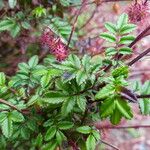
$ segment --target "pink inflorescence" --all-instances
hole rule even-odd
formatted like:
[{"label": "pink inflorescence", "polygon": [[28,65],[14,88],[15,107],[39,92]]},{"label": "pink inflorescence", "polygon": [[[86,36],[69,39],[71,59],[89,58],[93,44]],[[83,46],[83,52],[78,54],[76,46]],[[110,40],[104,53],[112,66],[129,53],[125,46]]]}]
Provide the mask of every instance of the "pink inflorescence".
[{"label": "pink inflorescence", "polygon": [[148,2],[146,3],[143,1],[139,2],[136,2],[130,6],[127,10],[128,15],[131,22],[136,23],[140,22],[147,18],[149,14],[149,7]]},{"label": "pink inflorescence", "polygon": [[60,38],[56,37],[55,36],[53,32],[49,29],[47,30],[45,30],[40,39],[42,45],[47,46],[48,46],[48,47],[50,51],[50,53],[54,55],[58,61],[62,61],[66,59],[68,56],[68,51],[66,45],[62,42]]}]

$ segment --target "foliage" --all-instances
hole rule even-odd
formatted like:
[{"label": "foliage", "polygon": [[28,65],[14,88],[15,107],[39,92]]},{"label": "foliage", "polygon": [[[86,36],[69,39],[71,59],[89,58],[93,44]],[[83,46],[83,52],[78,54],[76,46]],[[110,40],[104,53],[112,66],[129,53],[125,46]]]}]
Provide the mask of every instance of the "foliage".
[{"label": "foliage", "polygon": [[[128,119],[132,119],[133,113],[130,104],[133,93],[128,89],[129,81],[127,80],[129,75],[129,66],[119,59],[118,56],[121,55],[125,56],[132,54],[132,50],[128,45],[135,39],[129,33],[135,29],[135,24],[128,24],[128,16],[124,14],[120,16],[116,25],[108,22],[104,25],[108,31],[100,34],[100,37],[111,43],[111,47],[107,48],[105,52],[106,57],[104,58],[99,57],[96,59],[88,55],[81,57],[71,53],[66,60],[61,62],[57,61],[53,56],[49,55],[45,58],[42,64],[39,64],[39,59],[36,55],[30,58],[29,61],[18,64],[17,74],[12,77],[8,78],[4,73],[0,72],[0,110],[1,108],[0,119],[2,135],[0,139],[1,143],[1,149],[9,149],[9,146],[14,149],[33,149],[51,150],[55,149],[59,146],[63,148],[73,147],[77,146],[83,149],[94,150],[98,141],[100,140],[100,133],[93,124],[93,121],[105,119],[109,118],[112,124],[116,125],[119,124],[122,118]],[[15,22],[10,17],[0,22],[1,26],[0,31],[9,30],[14,27]],[[38,18],[47,15],[46,10],[40,6],[31,12]],[[142,113],[149,114],[149,109],[147,106],[147,101],[143,100],[139,105],[140,105]],[[15,1],[8,1],[11,8],[15,7],[16,3]],[[108,72],[104,69],[110,65],[112,65],[112,69]],[[148,89],[144,87],[144,90],[140,93],[147,94]],[[71,1],[61,1],[66,6]],[[15,36],[20,28],[15,30]],[[70,34],[64,31],[63,34]],[[25,22],[25,26],[29,26]]]}]

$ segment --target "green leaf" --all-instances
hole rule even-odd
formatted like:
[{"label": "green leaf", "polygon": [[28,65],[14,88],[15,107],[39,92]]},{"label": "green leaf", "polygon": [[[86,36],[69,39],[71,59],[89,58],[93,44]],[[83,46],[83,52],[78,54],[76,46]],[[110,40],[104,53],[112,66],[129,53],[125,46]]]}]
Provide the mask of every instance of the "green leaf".
[{"label": "green leaf", "polygon": [[31,57],[28,62],[28,63],[30,67],[31,68],[36,67],[38,63],[39,60],[37,55],[36,55],[32,57]]},{"label": "green leaf", "polygon": [[150,99],[146,98],[145,99],[141,99],[139,102],[141,113],[145,115],[149,115],[150,113]]},{"label": "green leaf", "polygon": [[119,124],[120,120],[121,122],[122,115],[118,109],[115,109],[113,113],[110,118],[111,123],[115,125]]},{"label": "green leaf", "polygon": [[0,114],[0,123],[4,121],[6,119],[7,115],[6,113],[2,112]]},{"label": "green leaf", "polygon": [[124,47],[119,49],[119,53],[124,55],[128,55],[132,53],[132,49],[128,47]]},{"label": "green leaf", "polygon": [[82,64],[86,71],[89,69],[91,57],[87,55],[84,55],[82,59]]},{"label": "green leaf", "polygon": [[126,35],[128,36],[122,36],[120,40],[119,44],[130,44],[135,38],[135,37],[131,35]]},{"label": "green leaf", "polygon": [[21,29],[19,24],[17,23],[15,23],[10,30],[10,33],[12,37],[16,37],[19,33]]},{"label": "green leaf", "polygon": [[102,118],[106,117],[112,114],[115,108],[115,103],[113,98],[108,98],[106,101],[105,99],[100,108],[100,114]]},{"label": "green leaf", "polygon": [[9,7],[13,9],[16,5],[17,4],[17,0],[8,0],[9,6]]},{"label": "green leaf", "polygon": [[126,24],[125,26],[124,24],[120,31],[121,34],[127,34],[131,32],[136,29],[136,25],[132,24]]},{"label": "green leaf", "polygon": [[124,76],[122,77],[126,78],[128,77],[129,70],[129,67],[127,66],[121,66],[123,67],[119,67],[112,71],[112,75],[115,79],[116,78],[120,76]]},{"label": "green leaf", "polygon": [[1,124],[2,128],[2,132],[4,136],[8,138],[12,135],[13,131],[13,127],[11,118],[8,116],[7,116],[3,122]]},{"label": "green leaf", "polygon": [[117,23],[117,27],[118,29],[122,28],[122,26],[126,25],[128,22],[128,15],[126,14],[122,14],[119,18]]},{"label": "green leaf", "polygon": [[127,101],[120,99],[116,100],[115,101],[116,107],[125,118],[130,119],[134,116],[133,115],[131,111],[130,107],[127,102]]},{"label": "green leaf", "polygon": [[61,145],[64,140],[66,140],[66,138],[64,134],[60,131],[57,131],[56,134],[56,139],[59,145]]},{"label": "green leaf", "polygon": [[52,78],[51,74],[47,73],[48,74],[43,75],[41,79],[41,85],[43,88],[47,86],[51,80]]},{"label": "green leaf", "polygon": [[96,140],[99,141],[100,139],[100,132],[96,130],[93,130],[92,133]]},{"label": "green leaf", "polygon": [[32,105],[38,101],[39,95],[33,95],[29,100],[27,104],[27,106],[31,106]]},{"label": "green leaf", "polygon": [[18,67],[22,72],[28,73],[30,68],[29,67],[26,63],[20,63],[19,62]]},{"label": "green leaf", "polygon": [[101,32],[100,37],[110,42],[115,42],[116,40],[115,36],[112,34],[105,32],[106,33],[102,33]]},{"label": "green leaf", "polygon": [[75,98],[74,97],[70,97],[64,101],[61,109],[61,112],[63,116],[67,116],[73,109],[75,104]]},{"label": "green leaf", "polygon": [[4,73],[2,72],[0,72],[0,86],[4,86],[6,81],[6,77]]},{"label": "green leaf", "polygon": [[84,112],[86,108],[86,98],[82,96],[77,96],[77,104],[82,111]]},{"label": "green leaf", "polygon": [[60,121],[62,122],[58,123],[58,128],[61,130],[67,130],[73,127],[75,125],[71,122],[67,121]]},{"label": "green leaf", "polygon": [[48,92],[50,93],[46,93],[44,96],[44,98],[42,98],[44,102],[46,102],[50,104],[58,104],[63,102],[67,97],[67,96],[62,93],[58,92]]},{"label": "green leaf", "polygon": [[87,76],[85,71],[79,70],[76,75],[76,80],[79,85],[80,85],[87,80]]},{"label": "green leaf", "polygon": [[84,134],[89,134],[91,131],[91,127],[87,126],[83,126],[79,127],[75,130],[77,130],[77,132]]},{"label": "green leaf", "polygon": [[45,140],[48,141],[50,140],[55,136],[56,132],[56,127],[53,126],[51,127],[47,130],[45,137]]},{"label": "green leaf", "polygon": [[14,25],[14,21],[11,20],[11,19],[8,19],[0,21],[0,31],[10,30]]},{"label": "green leaf", "polygon": [[86,141],[86,146],[87,150],[95,150],[96,146],[96,141],[93,135],[89,135]]},{"label": "green leaf", "polygon": [[11,120],[13,120],[15,122],[20,122],[24,121],[24,116],[19,112],[15,110],[11,112]]},{"label": "green leaf", "polygon": [[25,21],[21,22],[22,27],[25,29],[30,29],[31,27],[30,23],[28,21]]},{"label": "green leaf", "polygon": [[70,60],[73,66],[77,66],[75,67],[79,69],[81,66],[81,62],[78,56],[73,54],[72,54],[70,55],[69,55],[68,59]]},{"label": "green leaf", "polygon": [[95,99],[99,99],[106,98],[108,96],[109,96],[115,92],[113,91],[115,91],[113,86],[110,84],[106,85],[104,88],[100,89],[100,92],[99,90],[95,96]]},{"label": "green leaf", "polygon": [[43,138],[42,134],[40,133],[39,133],[35,141],[35,146],[39,147],[40,148],[42,146]]},{"label": "green leaf", "polygon": [[[141,113],[145,115],[149,115],[150,113],[150,99],[148,98],[144,98],[140,100],[139,103]],[[143,85],[139,85],[140,87],[140,92],[142,95],[146,95],[150,93],[150,81],[146,81]]]},{"label": "green leaf", "polygon": [[45,67],[45,69],[41,69],[35,70],[33,72],[35,75],[40,76],[44,75],[48,73],[48,71]]},{"label": "green leaf", "polygon": [[113,33],[116,33],[117,32],[116,25],[110,22],[106,22],[105,24],[105,28],[109,31]]},{"label": "green leaf", "polygon": [[57,145],[58,147],[57,141],[50,141],[50,142],[42,146],[41,150],[56,150]]},{"label": "green leaf", "polygon": [[117,50],[115,48],[111,47],[109,48],[107,48],[106,51],[106,55],[109,56],[115,55],[117,52]]}]

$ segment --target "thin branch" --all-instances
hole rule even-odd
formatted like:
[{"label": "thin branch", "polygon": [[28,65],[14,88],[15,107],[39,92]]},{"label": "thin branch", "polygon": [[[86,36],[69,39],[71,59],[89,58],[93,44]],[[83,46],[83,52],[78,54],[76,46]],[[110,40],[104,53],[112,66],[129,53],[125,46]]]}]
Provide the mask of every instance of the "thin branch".
[{"label": "thin branch", "polygon": [[108,129],[125,129],[132,128],[136,129],[141,128],[150,128],[150,125],[138,125],[124,126],[110,126],[106,125],[108,126],[104,126],[98,127],[99,126],[95,127],[99,130]]},{"label": "thin branch", "polygon": [[97,9],[99,5],[98,4],[92,13],[92,15],[90,17],[86,22],[86,23],[81,26],[79,30],[80,30],[87,26],[88,23],[89,25],[89,23],[93,18],[94,16],[97,11]]},{"label": "thin branch", "polygon": [[2,99],[0,99],[0,103],[2,103],[10,107],[15,110],[19,111],[20,113],[24,113],[22,111],[12,104],[11,104],[8,102]]},{"label": "thin branch", "polygon": [[77,22],[79,16],[83,7],[84,7],[85,2],[83,2],[80,8],[77,13],[76,17],[72,26],[72,28],[69,38],[67,46],[67,50],[68,49],[71,41],[71,39],[73,35],[74,29],[75,31],[75,26]]},{"label": "thin branch", "polygon": [[137,98],[150,98],[150,94],[148,95],[137,95]]},{"label": "thin branch", "polygon": [[[120,149],[115,146],[103,140],[100,140],[100,143],[102,143],[116,150],[118,150]],[[99,144],[98,142],[97,146]]]},{"label": "thin branch", "polygon": [[128,47],[130,47],[130,48],[134,46],[132,45],[134,45],[145,36],[145,35],[150,29],[150,24],[146,29],[141,32],[135,39]]},{"label": "thin branch", "polygon": [[128,66],[131,66],[138,61],[143,57],[149,53],[150,53],[150,48],[148,48],[148,49],[144,51],[144,52],[140,54],[135,58],[128,63]]}]

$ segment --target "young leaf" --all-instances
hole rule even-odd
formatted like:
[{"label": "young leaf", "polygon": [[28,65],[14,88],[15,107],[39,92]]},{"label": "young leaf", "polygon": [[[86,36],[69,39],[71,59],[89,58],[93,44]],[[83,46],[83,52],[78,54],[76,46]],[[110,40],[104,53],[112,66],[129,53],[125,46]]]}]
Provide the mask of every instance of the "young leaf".
[{"label": "young leaf", "polygon": [[119,124],[120,120],[121,122],[122,115],[118,109],[115,109],[113,113],[110,118],[111,123],[115,125]]},{"label": "young leaf", "polygon": [[34,55],[36,56],[31,57],[28,62],[28,63],[31,69],[32,68],[34,67],[37,66],[38,62],[39,61],[38,56]]},{"label": "young leaf", "polygon": [[120,31],[121,34],[127,34],[133,31],[134,29],[135,31],[136,25],[132,24],[127,24],[123,26]]},{"label": "young leaf", "polygon": [[128,55],[132,53],[132,49],[128,47],[122,47],[124,48],[120,48],[119,53],[124,55]]},{"label": "young leaf", "polygon": [[112,34],[105,32],[106,33],[102,33],[101,32],[100,37],[110,42],[115,42],[116,40],[115,36]]},{"label": "young leaf", "polygon": [[96,141],[93,135],[89,135],[86,141],[86,146],[87,150],[95,150],[96,145]]},{"label": "young leaf", "polygon": [[131,111],[130,106],[129,107],[127,101],[120,99],[119,99],[115,101],[116,107],[125,118],[130,119],[134,116],[133,115]]},{"label": "young leaf", "polygon": [[62,122],[58,123],[58,128],[61,130],[67,130],[73,127],[74,124],[72,122],[66,121],[60,121]]},{"label": "young leaf", "polygon": [[91,127],[87,126],[83,126],[79,127],[75,130],[77,130],[77,132],[84,134],[89,134],[91,131]]},{"label": "young leaf", "polygon": [[130,44],[135,38],[135,37],[131,35],[129,35],[121,37],[119,44]]},{"label": "young leaf", "polygon": [[115,24],[114,24],[110,22],[106,22],[105,25],[106,29],[111,32],[114,33],[118,32],[117,31]]},{"label": "young leaf", "polygon": [[128,22],[128,15],[126,14],[122,14],[119,18],[117,23],[117,27],[118,29],[122,28],[122,26],[127,24]]},{"label": "young leaf", "polygon": [[109,48],[107,48],[106,51],[106,55],[109,56],[115,55],[117,52],[117,50],[115,48],[111,47]]},{"label": "young leaf", "polygon": [[96,130],[93,130],[92,133],[96,140],[99,141],[100,139],[100,132]]},{"label": "young leaf", "polygon": [[115,103],[113,98],[110,98],[106,100],[105,99],[100,108],[100,114],[102,118],[106,117],[112,114],[115,108]]},{"label": "young leaf", "polygon": [[48,141],[50,140],[55,136],[56,132],[56,127],[53,126],[51,127],[47,130],[45,137],[45,140]]},{"label": "young leaf", "polygon": [[119,67],[112,71],[112,75],[115,79],[116,78],[120,76],[124,76],[122,77],[126,78],[128,77],[129,70],[129,67],[127,66],[121,66],[123,67]]}]

